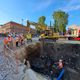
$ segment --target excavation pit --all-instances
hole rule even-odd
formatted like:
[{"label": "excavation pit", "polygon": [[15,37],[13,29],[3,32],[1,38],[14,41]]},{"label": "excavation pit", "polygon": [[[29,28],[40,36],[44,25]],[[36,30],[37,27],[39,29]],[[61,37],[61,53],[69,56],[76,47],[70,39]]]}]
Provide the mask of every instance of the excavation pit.
[{"label": "excavation pit", "polygon": [[[37,72],[41,74],[47,75],[50,76],[50,72],[52,69],[52,64],[53,66],[54,62],[58,62],[59,59],[62,59],[64,63],[65,72],[65,76],[67,76],[63,79],[66,80],[80,80],[79,75],[80,77],[80,44],[73,44],[67,43],[63,44],[57,43],[46,43],[42,44],[38,43],[35,45],[29,45],[26,50],[27,50],[27,58],[29,59],[31,66],[32,69]],[[55,73],[57,71],[54,71],[54,75]]]}]

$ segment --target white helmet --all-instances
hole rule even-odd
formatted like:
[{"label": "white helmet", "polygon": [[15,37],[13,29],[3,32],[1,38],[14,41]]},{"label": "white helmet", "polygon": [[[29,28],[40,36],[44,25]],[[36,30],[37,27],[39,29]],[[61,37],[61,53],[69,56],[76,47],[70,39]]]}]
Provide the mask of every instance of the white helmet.
[{"label": "white helmet", "polygon": [[62,59],[60,59],[59,62],[62,62]]},{"label": "white helmet", "polygon": [[8,35],[9,38],[11,35]]},{"label": "white helmet", "polygon": [[15,35],[18,37],[20,35]]}]

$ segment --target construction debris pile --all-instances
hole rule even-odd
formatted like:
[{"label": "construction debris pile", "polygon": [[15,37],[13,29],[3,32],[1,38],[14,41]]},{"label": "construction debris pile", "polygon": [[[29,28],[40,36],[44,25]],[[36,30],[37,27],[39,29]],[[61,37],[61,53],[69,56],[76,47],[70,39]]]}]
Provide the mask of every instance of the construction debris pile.
[{"label": "construction debris pile", "polygon": [[44,45],[42,46],[39,44],[36,45],[32,47],[33,46],[29,46],[29,48],[27,48],[28,52],[28,55],[27,55],[31,65],[31,68],[37,72],[38,72],[45,75],[49,75],[50,73],[51,67],[53,63],[59,61],[57,60],[62,59],[64,61],[65,67],[65,79],[63,80],[80,80],[79,75],[80,77],[80,45],[78,44],[67,44],[53,43],[44,43]]},{"label": "construction debris pile", "polygon": [[10,54],[7,56],[5,56],[3,52],[0,52],[0,80],[22,80],[24,73],[24,71],[22,71],[26,68],[25,67],[23,64],[19,63],[17,65],[15,58],[10,55],[12,54]]}]

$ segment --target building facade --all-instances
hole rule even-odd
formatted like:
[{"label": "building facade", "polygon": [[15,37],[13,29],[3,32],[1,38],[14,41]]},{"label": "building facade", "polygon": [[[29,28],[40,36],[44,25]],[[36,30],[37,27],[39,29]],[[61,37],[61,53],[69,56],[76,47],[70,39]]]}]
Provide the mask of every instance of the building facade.
[{"label": "building facade", "polygon": [[70,25],[72,26],[68,26],[70,27],[67,29],[71,31],[71,35],[75,36],[79,36],[80,34],[80,26],[74,25]]},{"label": "building facade", "polygon": [[18,23],[14,22],[10,21],[12,22],[9,22],[0,27],[0,33],[4,33],[2,34],[7,33],[26,33],[31,29],[29,27],[22,25]]}]

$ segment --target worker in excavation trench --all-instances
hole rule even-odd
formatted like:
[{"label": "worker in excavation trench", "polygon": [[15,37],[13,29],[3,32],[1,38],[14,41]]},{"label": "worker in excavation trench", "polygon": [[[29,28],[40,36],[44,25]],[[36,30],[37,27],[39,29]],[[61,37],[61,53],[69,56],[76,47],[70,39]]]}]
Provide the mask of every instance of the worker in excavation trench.
[{"label": "worker in excavation trench", "polygon": [[[63,65],[63,61],[60,59],[59,62],[56,63],[54,63],[52,67],[53,67],[52,71],[51,71],[51,80],[54,80],[55,76],[57,80],[65,80],[63,79],[63,75],[64,75],[64,65]],[[56,68],[54,69],[54,68]],[[57,69],[55,70],[55,69]]]}]

